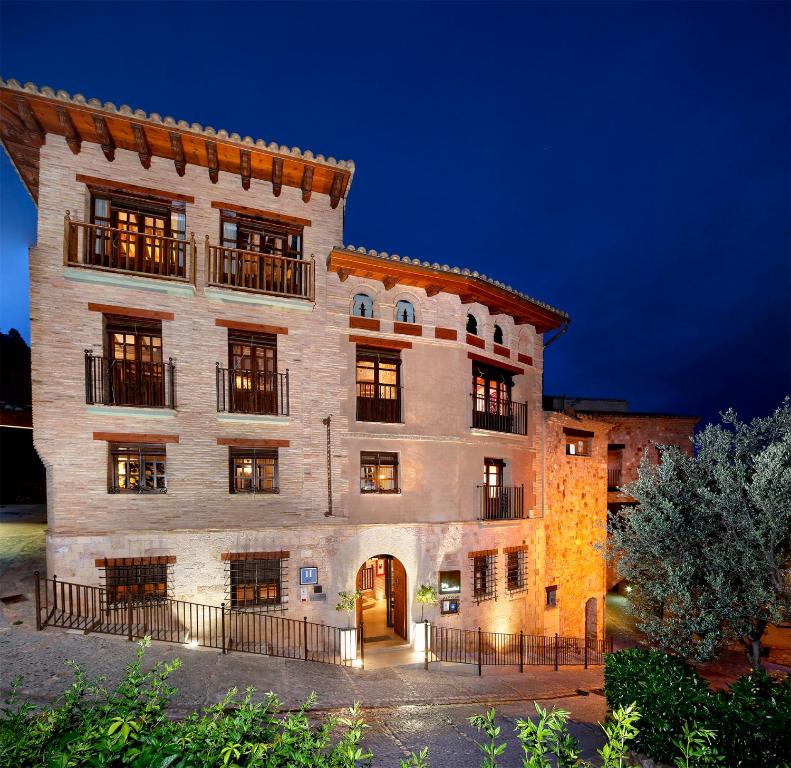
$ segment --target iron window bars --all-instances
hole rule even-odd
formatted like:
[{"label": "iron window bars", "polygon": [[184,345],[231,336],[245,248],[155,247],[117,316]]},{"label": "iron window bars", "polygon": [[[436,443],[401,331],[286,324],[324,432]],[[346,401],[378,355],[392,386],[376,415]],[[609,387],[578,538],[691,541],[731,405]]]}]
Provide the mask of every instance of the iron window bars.
[{"label": "iron window bars", "polygon": [[506,556],[506,585],[509,593],[517,593],[526,591],[528,586],[527,551],[527,546],[510,547],[505,550]]},{"label": "iron window bars", "polygon": [[135,558],[129,558],[133,562],[127,563],[123,559],[102,561],[99,567],[100,577],[105,583],[105,609],[130,604],[139,605],[165,601],[172,596],[172,565],[175,558],[154,558],[146,562],[135,562]]},{"label": "iron window bars", "polygon": [[496,552],[492,551],[469,554],[472,568],[473,598],[478,603],[488,600],[497,598]]},{"label": "iron window bars", "polygon": [[264,553],[232,554],[225,560],[226,586],[227,599],[232,608],[251,609],[263,612],[285,611],[287,607],[288,584],[287,575],[288,553],[283,552]]}]

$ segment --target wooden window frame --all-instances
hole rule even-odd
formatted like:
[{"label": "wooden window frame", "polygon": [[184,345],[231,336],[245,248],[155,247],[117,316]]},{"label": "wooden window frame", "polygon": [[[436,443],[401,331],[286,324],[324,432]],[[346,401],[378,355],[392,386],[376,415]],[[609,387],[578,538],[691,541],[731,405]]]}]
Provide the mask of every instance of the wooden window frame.
[{"label": "wooden window frame", "polygon": [[[358,346],[356,351],[355,370],[356,421],[368,422],[403,423],[401,396],[401,357],[400,350],[395,350],[372,348]],[[395,366],[395,384],[383,384],[380,377],[382,364]],[[373,364],[374,382],[360,380],[361,363]],[[365,418],[367,409],[360,407],[360,399],[369,405],[373,416],[381,416],[385,418]],[[395,397],[382,397],[382,388],[394,388]],[[361,393],[372,390],[373,396]],[[382,400],[386,405],[377,406]],[[389,416],[397,416],[397,418],[386,418]]]},{"label": "wooden window frame", "polygon": [[[108,448],[108,460],[109,464],[108,479],[108,493],[113,494],[150,495],[161,495],[167,493],[167,466],[166,443],[126,443],[110,442]],[[119,460],[122,456],[132,461],[136,456],[138,464],[137,476],[138,480],[137,488],[127,487],[123,489],[119,483]],[[162,464],[162,486],[146,489],[140,478],[145,475],[146,456],[155,457],[153,463],[153,476],[156,483],[158,477],[157,466]]]},{"label": "wooden window frame", "polygon": [[592,457],[592,438],[588,437],[565,435],[565,455],[576,457]]},{"label": "wooden window frame", "polygon": [[250,557],[234,555],[223,556],[225,561],[227,602],[233,609],[267,613],[272,612],[281,612],[287,610],[289,552],[251,553]]},{"label": "wooden window frame", "polygon": [[512,416],[513,376],[512,372],[472,360],[472,376],[473,408],[480,413],[505,417]]},{"label": "wooden window frame", "polygon": [[[257,448],[229,447],[229,493],[236,495],[276,495],[280,493],[279,480],[279,454],[277,448]],[[236,468],[238,460],[253,460],[251,489],[238,489],[236,481]],[[270,489],[257,487],[259,481],[263,476],[258,473],[258,459],[264,462],[272,461],[273,467],[272,481],[274,486]]]},{"label": "wooden window frame", "polygon": [[556,585],[555,585],[545,587],[546,598],[545,599],[545,608],[557,608],[558,602],[557,604],[558,586]]},{"label": "wooden window frame", "polygon": [[[219,242],[223,248],[229,248],[278,257],[304,260],[304,225],[284,221],[264,216],[258,216],[225,209],[220,209]],[[243,243],[239,236],[244,230],[259,235],[259,248],[242,248]],[[278,239],[283,239],[286,247],[280,252],[266,249],[267,238]],[[226,236],[225,224],[233,225],[235,229],[235,238],[231,239]],[[294,248],[293,241],[294,237],[298,238],[298,246]]]},{"label": "wooden window frame", "polygon": [[[376,494],[391,495],[400,493],[400,457],[398,452],[368,451],[360,451],[360,494]],[[394,487],[383,489],[380,484],[379,472],[382,467],[393,467],[393,473],[392,481]],[[372,467],[374,480],[376,488],[364,488],[367,478],[364,467]],[[382,457],[391,457],[395,460],[386,463],[382,463]]]},{"label": "wooden window frame", "polygon": [[[125,563],[121,560],[104,561],[98,568],[101,572],[100,579],[104,580],[105,598],[105,607],[148,604],[166,601],[170,596],[172,585],[172,565],[175,558],[151,558],[149,562],[139,562]],[[137,558],[130,558],[133,562]]]}]

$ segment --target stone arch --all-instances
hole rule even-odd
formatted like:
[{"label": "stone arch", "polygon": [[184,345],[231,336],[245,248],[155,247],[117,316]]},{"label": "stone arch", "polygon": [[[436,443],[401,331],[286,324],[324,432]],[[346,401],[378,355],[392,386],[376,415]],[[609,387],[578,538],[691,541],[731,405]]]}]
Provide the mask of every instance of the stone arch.
[{"label": "stone arch", "polygon": [[469,311],[466,317],[465,326],[466,332],[472,335],[481,337],[483,330],[483,325],[481,321],[475,313]]},{"label": "stone arch", "polygon": [[366,288],[360,287],[354,291],[349,300],[349,314],[352,316],[367,317],[369,318],[377,316],[377,303],[375,294]]},{"label": "stone arch", "polygon": [[363,640],[367,643],[384,643],[388,645],[401,642],[407,642],[409,638],[407,605],[409,584],[406,569],[401,561],[389,553],[379,552],[368,557],[364,560],[357,571],[355,585],[363,593],[357,604],[357,627],[363,622]]},{"label": "stone arch", "polygon": [[398,312],[399,302],[408,302],[412,305],[414,316],[414,323],[419,324],[423,322],[423,318],[422,307],[417,297],[409,292],[399,292],[393,299],[393,317],[396,322],[405,322],[400,316]]}]

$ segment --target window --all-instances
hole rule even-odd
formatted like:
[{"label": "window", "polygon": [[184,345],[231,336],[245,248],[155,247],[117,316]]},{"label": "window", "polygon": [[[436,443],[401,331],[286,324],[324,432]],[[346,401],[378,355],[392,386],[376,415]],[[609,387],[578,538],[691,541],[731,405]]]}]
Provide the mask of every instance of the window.
[{"label": "window", "polygon": [[557,586],[546,587],[546,607],[552,608],[557,607]]},{"label": "window", "polygon": [[230,493],[279,493],[278,478],[278,449],[253,449],[229,448]]},{"label": "window", "polygon": [[277,338],[276,334],[251,333],[230,329],[228,333],[228,369],[227,381],[221,381],[222,395],[227,384],[228,398],[228,410],[234,412],[277,415],[281,412],[279,405],[285,405],[286,393],[277,371]]},{"label": "window", "polygon": [[166,493],[166,453],[164,444],[123,444],[111,443],[110,448],[110,474],[109,493]]},{"label": "window", "polygon": [[478,602],[496,598],[496,550],[486,550],[488,551],[473,552],[468,555],[472,565],[473,597]]},{"label": "window", "polygon": [[461,587],[461,571],[457,570],[451,570],[447,571],[439,571],[439,594],[443,595],[454,594],[459,594]]},{"label": "window", "polygon": [[472,335],[478,335],[478,326],[476,318],[470,313],[468,313],[466,321],[466,332]]},{"label": "window", "polygon": [[415,313],[413,304],[406,300],[399,300],[396,304],[395,319],[397,322],[410,323],[415,323]]},{"label": "window", "polygon": [[175,561],[175,556],[150,558],[122,558],[97,560],[96,563],[100,570],[105,584],[107,607],[119,605],[148,603],[165,600],[168,596],[169,578],[169,570]]},{"label": "window", "polygon": [[367,294],[359,293],[353,297],[352,314],[353,316],[373,318],[373,300]]},{"label": "window", "polygon": [[520,592],[527,589],[527,550],[526,546],[519,546],[506,549],[506,576],[507,588],[509,592]]},{"label": "window", "polygon": [[513,377],[510,372],[474,361],[472,368],[473,404],[472,427],[497,431],[526,433],[526,416],[523,405],[516,407],[512,402]]},{"label": "window", "polygon": [[357,421],[401,422],[400,377],[400,352],[357,347],[356,375]]},{"label": "window", "polygon": [[230,603],[232,608],[255,608],[266,611],[285,610],[287,599],[287,564],[290,552],[277,551],[271,552],[237,553],[225,553],[221,556],[226,563],[227,583],[230,589]]},{"label": "window", "polygon": [[183,202],[169,204],[147,198],[112,196],[97,192],[92,196],[91,222],[99,227],[95,230],[91,260],[94,265],[160,275],[185,277],[186,271],[186,216]]},{"label": "window", "polygon": [[109,315],[104,316],[106,358],[100,367],[94,357],[91,378],[94,388],[102,387],[104,404],[146,407],[173,407],[172,397],[166,398],[166,369],[169,365],[163,359],[161,321]]},{"label": "window", "polygon": [[566,455],[575,456],[590,456],[592,443],[593,433],[576,429],[564,428],[565,438],[565,449]]},{"label": "window", "polygon": [[381,452],[361,452],[360,464],[361,468],[360,488],[362,493],[399,493],[398,462],[398,454]]},{"label": "window", "polygon": [[504,343],[503,339],[504,339],[502,328],[496,323],[494,327],[493,339],[494,343],[502,345]]},{"label": "window", "polygon": [[[303,227],[298,224],[287,223],[262,217],[251,216],[224,210],[221,216],[221,239],[223,247],[270,255],[295,259],[302,259],[303,251]],[[270,278],[273,269],[280,270],[269,261]]]}]

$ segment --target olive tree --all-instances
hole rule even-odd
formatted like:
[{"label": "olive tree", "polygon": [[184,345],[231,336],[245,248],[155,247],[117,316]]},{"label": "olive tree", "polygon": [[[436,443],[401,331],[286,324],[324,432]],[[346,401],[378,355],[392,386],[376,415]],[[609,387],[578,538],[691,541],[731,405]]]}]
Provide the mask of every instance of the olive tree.
[{"label": "olive tree", "polygon": [[760,667],[760,641],[768,623],[783,623],[791,619],[791,401],[788,397],[772,415],[745,423],[732,410],[721,415],[721,423],[708,426],[694,437],[694,455],[672,446],[660,448],[661,462],[655,466],[644,456],[637,481],[625,489],[638,503],[610,517],[608,557],[617,561],[618,574],[633,583],[632,611],[652,646],[698,661],[712,658],[725,646],[741,639],[753,668]]}]

